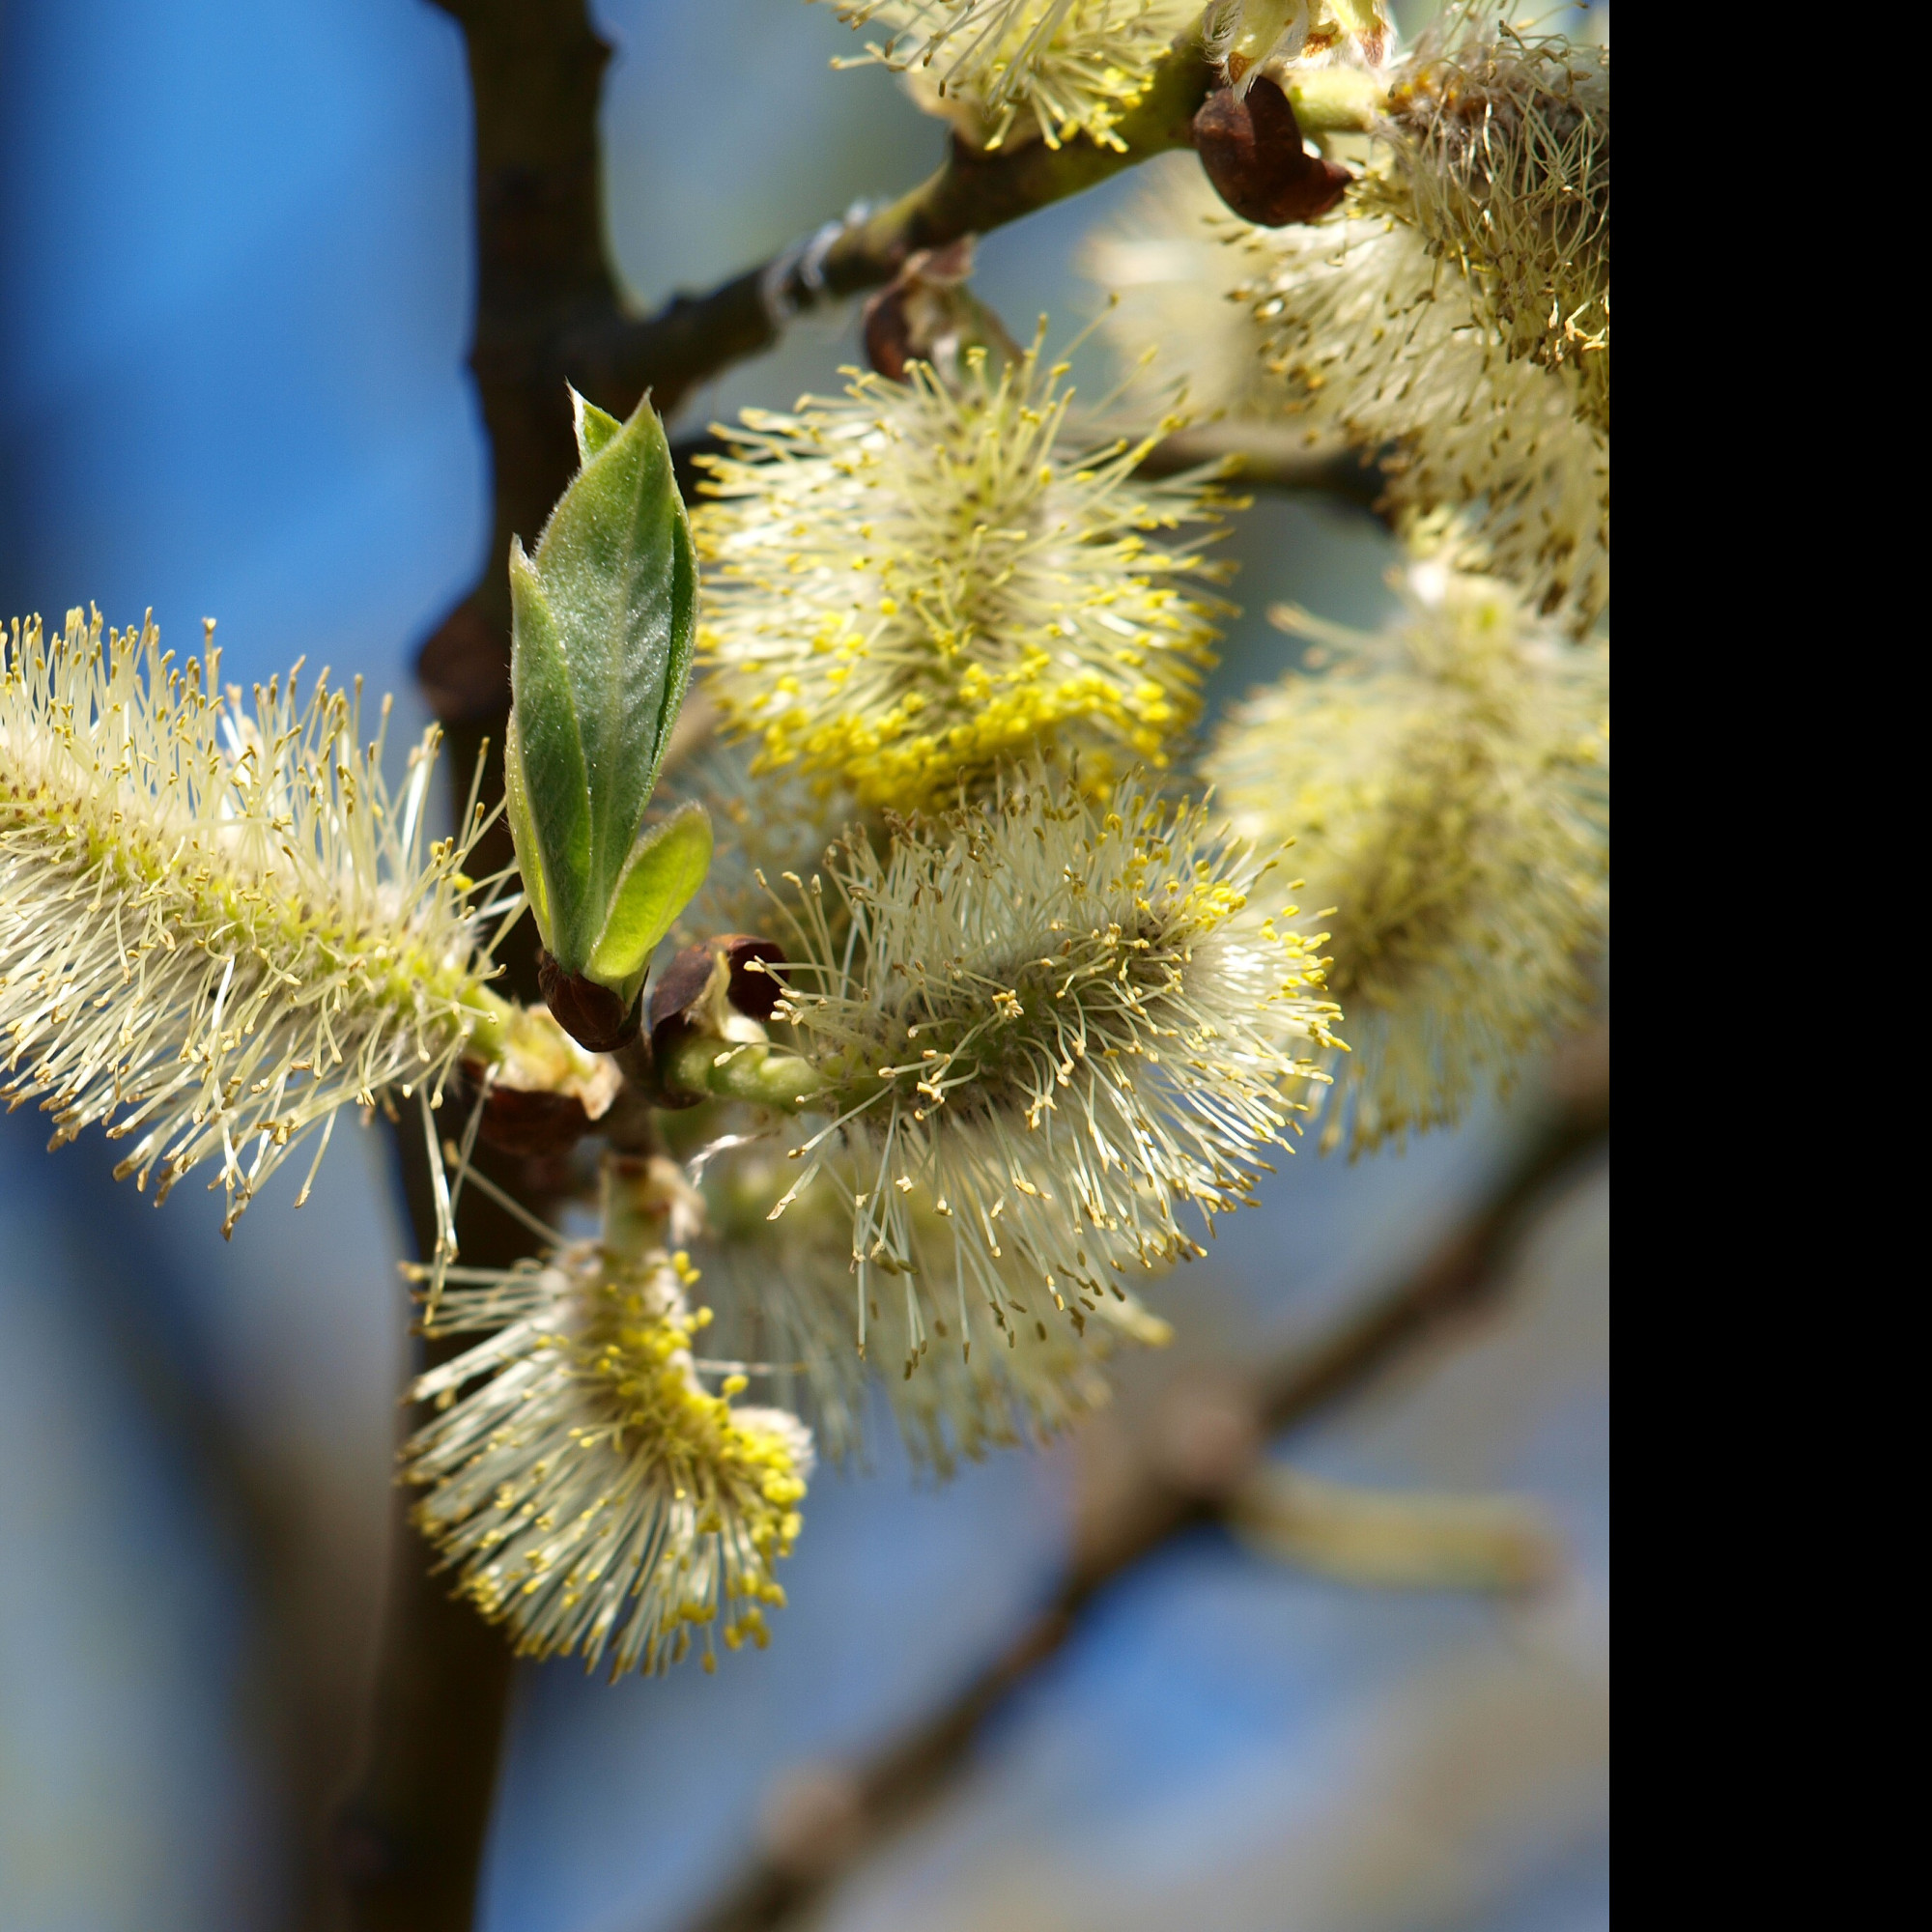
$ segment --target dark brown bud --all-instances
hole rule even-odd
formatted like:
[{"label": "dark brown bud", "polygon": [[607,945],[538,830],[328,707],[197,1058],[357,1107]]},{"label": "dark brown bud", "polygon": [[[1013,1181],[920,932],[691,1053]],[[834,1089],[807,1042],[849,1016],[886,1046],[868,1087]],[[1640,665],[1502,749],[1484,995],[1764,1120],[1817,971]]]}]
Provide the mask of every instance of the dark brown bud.
[{"label": "dark brown bud", "polygon": [[658,977],[649,997],[649,1015],[653,1037],[668,1022],[682,1019],[709,987],[716,956],[723,952],[727,970],[726,1000],[737,1012],[762,1023],[770,1018],[782,989],[780,981],[763,968],[782,962],[782,950],[768,940],[746,934],[720,934],[683,949]]},{"label": "dark brown bud", "polygon": [[[668,1048],[678,1036],[704,1024],[702,1017],[692,1012],[709,990],[717,955],[723,952],[728,975],[724,996],[734,1011],[760,1022],[769,1020],[783,988],[779,980],[761,969],[782,961],[782,950],[768,940],[742,934],[718,935],[681,950],[658,977],[649,995],[650,1044],[655,1065],[664,1065]],[[699,1096],[665,1094],[665,1105],[694,1105]]]},{"label": "dark brown bud", "polygon": [[1242,99],[1227,88],[1210,94],[1193,121],[1194,141],[1208,178],[1228,207],[1245,220],[1271,227],[1314,220],[1335,205],[1352,178],[1346,168],[1306,153],[1291,102],[1273,80],[1260,75]]},{"label": "dark brown bud", "polygon": [[638,1036],[640,1017],[635,1000],[627,1006],[615,993],[581,975],[563,972],[547,949],[538,949],[539,985],[554,1019],[582,1045],[592,1052],[612,1053]]},{"label": "dark brown bud", "polygon": [[941,250],[919,250],[909,257],[890,284],[867,299],[863,315],[863,337],[872,369],[894,381],[903,381],[909,362],[926,362],[950,383],[954,381],[967,349],[985,348],[994,367],[1019,359],[1021,353],[994,312],[973,296],[967,285],[974,262],[974,239],[966,235]]},{"label": "dark brown bud", "polygon": [[577,1096],[549,1091],[529,1091],[494,1084],[484,1101],[479,1135],[486,1143],[503,1151],[526,1156],[561,1154],[569,1151],[593,1123]]}]

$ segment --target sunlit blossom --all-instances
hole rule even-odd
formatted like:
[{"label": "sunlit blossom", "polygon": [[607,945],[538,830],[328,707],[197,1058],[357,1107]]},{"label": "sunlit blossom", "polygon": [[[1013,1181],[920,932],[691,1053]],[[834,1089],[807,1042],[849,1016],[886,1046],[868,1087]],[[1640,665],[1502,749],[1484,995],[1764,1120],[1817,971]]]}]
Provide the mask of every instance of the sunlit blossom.
[{"label": "sunlit blossom", "polygon": [[1199,682],[1226,607],[1201,587],[1204,544],[1214,532],[1215,493],[1198,477],[1144,482],[1133,471],[1156,437],[1092,449],[1066,446],[1065,365],[1044,364],[1039,346],[999,367],[976,348],[955,389],[919,363],[902,383],[858,376],[843,401],[814,401],[794,415],[747,412],[694,520],[707,592],[699,642],[711,670],[706,688],[736,730],[757,736],[763,767],[825,774],[845,783],[863,805],[913,810],[987,779],[1000,762],[1054,745],[1081,750],[1094,781],[1136,762],[1159,766],[1199,713]]},{"label": "sunlit blossom", "polygon": [[116,1171],[163,1196],[185,1172],[213,1159],[229,1196],[229,1224],[291,1151],[319,1130],[318,1160],[342,1104],[373,1105],[387,1089],[435,1100],[459,1054],[502,1008],[484,993],[490,909],[477,910],[462,869],[467,841],[431,838],[426,802],[438,738],[433,729],[412,753],[403,796],[391,799],[382,772],[382,731],[363,742],[358,699],[327,688],[326,674],[299,699],[294,674],[243,697],[219,686],[217,652],[178,665],[151,625],[108,634],[74,611],[57,637],[16,622],[0,675],[0,1057],[9,1100],[36,1099],[54,1117],[56,1145],[98,1123],[133,1144]]},{"label": "sunlit blossom", "polygon": [[1293,673],[1236,708],[1205,766],[1235,827],[1253,838],[1295,838],[1293,859],[1329,956],[1328,982],[1346,1009],[1351,1053],[1339,1059],[1322,1142],[1360,1151],[1460,1116],[1482,1082],[1504,1083],[1526,1055],[1584,1015],[1592,994],[1588,966],[1606,930],[1608,843],[1607,645],[1574,643],[1531,614],[1510,585],[1422,561],[1406,575],[1404,616],[1374,639],[1290,613],[1289,622],[1336,656],[1324,668]]}]

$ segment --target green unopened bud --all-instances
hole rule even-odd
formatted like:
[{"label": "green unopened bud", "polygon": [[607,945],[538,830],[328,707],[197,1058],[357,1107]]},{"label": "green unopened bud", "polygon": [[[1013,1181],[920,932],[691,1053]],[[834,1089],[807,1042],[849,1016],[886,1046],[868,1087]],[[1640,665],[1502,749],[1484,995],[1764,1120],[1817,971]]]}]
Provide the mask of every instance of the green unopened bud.
[{"label": "green unopened bud", "polygon": [[573,394],[582,468],[555,506],[531,557],[514,538],[510,554],[513,705],[506,744],[505,800],[521,870],[553,979],[610,995],[621,1016],[634,1005],[654,948],[703,880],[711,854],[710,821],[695,805],[646,828],[645,812],[689,679],[697,599],[695,556],[662,426],[646,399],[624,424]]}]

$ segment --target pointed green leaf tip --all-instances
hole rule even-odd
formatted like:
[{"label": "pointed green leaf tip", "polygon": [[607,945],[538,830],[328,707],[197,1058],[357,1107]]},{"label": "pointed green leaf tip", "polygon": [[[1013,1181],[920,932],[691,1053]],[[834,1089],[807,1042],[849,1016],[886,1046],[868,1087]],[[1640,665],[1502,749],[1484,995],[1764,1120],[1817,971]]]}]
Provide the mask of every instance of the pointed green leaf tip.
[{"label": "pointed green leaf tip", "polygon": [[655,947],[702,884],[712,856],[712,832],[708,815],[698,804],[685,804],[665,822],[641,832],[611,903],[605,923],[593,949],[587,975],[598,982],[636,995]]},{"label": "pointed green leaf tip", "polygon": [[695,807],[645,833],[644,815],[689,679],[695,632],[697,571],[662,425],[646,400],[622,423],[572,392],[581,469],[556,505],[531,557],[513,538],[509,564],[513,615],[511,721],[505,748],[508,818],[539,934],[560,968],[635,998],[653,946],[701,883],[711,854],[709,823]]}]

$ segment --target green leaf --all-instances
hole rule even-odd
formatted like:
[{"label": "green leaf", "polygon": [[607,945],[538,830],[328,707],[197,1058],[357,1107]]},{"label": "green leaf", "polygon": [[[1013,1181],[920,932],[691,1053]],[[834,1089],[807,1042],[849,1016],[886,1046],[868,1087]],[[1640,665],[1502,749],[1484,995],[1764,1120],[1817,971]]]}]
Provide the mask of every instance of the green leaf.
[{"label": "green leaf", "polygon": [[524,884],[536,926],[546,948],[550,948],[554,930],[543,858],[527,795],[518,724],[513,710],[507,728],[505,748],[505,809]]},{"label": "green leaf", "polygon": [[696,564],[662,426],[645,399],[624,424],[573,393],[574,423],[582,465],[551,516],[532,558],[514,548],[511,561],[516,772],[510,829],[522,855],[526,845],[537,858],[525,876],[542,876],[530,898],[546,946],[566,972],[586,972],[639,856],[644,815],[689,679],[696,627]]},{"label": "green leaf", "polygon": [[574,428],[582,465],[586,465],[623,429],[620,420],[600,409],[579,393],[573,387],[570,391],[573,405]]},{"label": "green leaf", "polygon": [[[509,560],[513,621],[512,677],[513,722],[518,769],[517,782],[548,917],[545,944],[561,962],[587,952],[591,932],[588,904],[592,851],[592,824],[587,769],[564,641],[538,573],[513,536]],[[522,860],[526,856],[514,816],[511,829]]]},{"label": "green leaf", "polygon": [[611,903],[608,919],[593,950],[587,976],[628,997],[633,997],[643,979],[653,950],[703,883],[712,855],[713,838],[709,818],[701,806],[688,803],[667,820],[639,835]]}]

